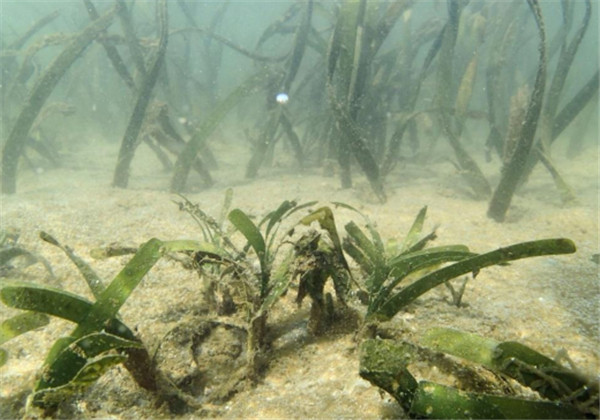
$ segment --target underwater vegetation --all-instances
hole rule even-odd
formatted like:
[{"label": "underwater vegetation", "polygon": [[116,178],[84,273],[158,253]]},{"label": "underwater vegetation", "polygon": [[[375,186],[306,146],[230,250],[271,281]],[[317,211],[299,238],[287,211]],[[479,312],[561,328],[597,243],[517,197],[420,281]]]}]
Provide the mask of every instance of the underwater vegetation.
[{"label": "underwater vegetation", "polygon": [[[289,333],[282,307],[313,338],[352,333],[360,363],[359,375],[391,395],[409,418],[598,418],[598,382],[577,370],[566,354],[556,361],[518,342],[492,340],[463,331],[438,328],[423,332],[417,342],[394,331],[391,322],[436,287],[448,287],[454,305],[461,309],[466,282],[477,283],[480,270],[527,258],[575,253],[575,244],[567,238],[532,240],[477,253],[464,244],[437,245],[437,231],[423,232],[428,207],[422,207],[404,238],[387,238],[361,211],[344,203],[286,200],[261,218],[233,205],[233,191],[228,189],[219,215],[210,215],[182,194],[220,184],[222,158],[216,153],[219,128],[231,124],[243,131],[240,176],[252,180],[284,161],[293,171],[311,175],[330,168],[342,188],[351,188],[364,176],[378,203],[386,203],[396,181],[411,183],[403,174],[404,161],[427,168],[443,156],[461,176],[459,185],[472,199],[487,202],[487,216],[500,223],[506,220],[515,194],[524,193],[533,170],[545,170],[562,204],[577,202],[577,185],[561,172],[559,153],[572,157],[582,150],[583,133],[595,124],[599,82],[597,60],[580,48],[592,38],[598,4],[589,0],[548,3],[532,0],[503,2],[451,0],[437,2],[357,0],[280,2],[252,25],[234,20],[237,2],[82,0],[80,14],[59,10],[40,17],[30,27],[1,25],[1,194],[17,194],[24,170],[51,170],[67,163],[62,151],[77,147],[59,139],[68,129],[70,139],[86,124],[117,133],[111,186],[136,189],[134,165],[140,147],[148,147],[156,157],[155,166],[169,175],[168,185],[178,208],[196,221],[199,229],[184,240],[145,237],[139,247],[112,246],[90,251],[95,260],[119,256],[127,259],[119,273],[107,280],[59,238],[40,231],[41,240],[65,253],[89,287],[89,296],[78,295],[45,284],[41,278],[22,280],[21,269],[41,263],[53,279],[52,264],[20,244],[18,232],[0,230],[0,300],[8,313],[0,326],[0,370],[11,364],[11,341],[46,327],[56,317],[73,325],[49,346],[26,402],[15,403],[17,415],[66,417],[108,371],[119,366],[170,415],[212,415],[211,408],[268,377],[276,340]],[[196,306],[179,308],[167,334],[153,341],[137,335],[137,319],[124,319],[123,304],[136,302],[132,294],[159,261],[168,260],[198,281]],[[416,366],[426,364],[447,374],[447,382],[421,377]],[[338,231],[340,211],[356,216]],[[55,124],[69,118],[83,124]]]},{"label": "underwater vegetation", "polygon": [[[123,364],[140,387],[154,394],[158,404],[166,404],[172,414],[201,413],[205,404],[226,402],[231,396],[269,374],[270,349],[274,340],[285,330],[269,317],[273,310],[288,293],[296,292],[295,301],[299,308],[305,299],[311,300],[306,322],[306,332],[315,337],[326,335],[337,324],[346,324],[346,333],[353,331],[360,347],[360,375],[391,394],[409,416],[433,418],[572,418],[583,417],[597,418],[598,389],[591,379],[518,343],[502,343],[456,330],[437,329],[427,332],[419,343],[397,341],[385,323],[429,290],[470,272],[474,279],[481,269],[529,257],[575,253],[574,242],[563,238],[538,240],[510,245],[487,253],[474,253],[464,245],[428,246],[436,237],[435,231],[422,235],[427,208],[421,209],[403,241],[384,241],[371,222],[356,209],[344,203],[332,203],[334,209],[358,214],[364,221],[364,231],[355,220],[344,225],[344,237],[337,229],[332,206],[286,200],[259,220],[232,206],[232,190],[227,191],[220,214],[215,218],[181,195],[176,204],[199,224],[198,239],[167,241],[154,238],[137,247],[112,246],[91,251],[94,258],[134,255],[109,283],[100,278],[88,263],[48,233],[40,232],[40,239],[61,249],[78,269],[94,297],[93,301],[56,288],[20,281],[9,276],[0,280],[0,300],[8,307],[23,311],[4,321],[0,330],[0,344],[48,324],[48,316],[63,318],[76,324],[70,335],[58,338],[49,350],[24,409],[25,413],[63,416],[65,408],[113,366]],[[184,315],[154,347],[149,349],[123,321],[118,312],[145,275],[163,257],[198,275],[198,309]],[[461,376],[468,392],[432,382],[417,382],[410,372],[410,363],[419,358]],[[452,354],[496,372],[489,378],[473,367],[432,355],[436,352]],[[507,389],[505,376],[534,390],[539,397],[522,397]],[[10,354],[2,349],[2,364],[10,362]],[[465,379],[465,371],[470,372],[471,380]]]},{"label": "underwater vegetation", "polygon": [[[148,145],[171,176],[170,189],[178,194],[187,191],[191,170],[198,173],[203,187],[213,186],[220,161],[211,150],[211,136],[235,108],[250,150],[244,176],[255,179],[262,168],[273,165],[275,153],[288,153],[298,168],[307,172],[335,161],[342,188],[351,188],[357,169],[366,177],[378,201],[387,201],[386,181],[405,159],[425,165],[434,159],[434,150],[443,138],[451,151],[451,160],[475,200],[489,200],[488,217],[503,222],[515,192],[526,184],[533,169],[540,163],[548,171],[564,204],[576,201],[576,194],[556,163],[551,150],[562,132],[576,119],[583,121],[597,102],[598,73],[593,60],[576,61],[589,30],[593,9],[591,0],[559,3],[551,8],[535,0],[500,2],[450,0],[432,5],[409,0],[390,2],[368,0],[325,2],[310,0],[292,2],[279,19],[250,28],[244,38],[256,40],[253,48],[222,35],[234,5],[228,0],[209,8],[203,3],[155,1],[155,17],[147,15],[150,9],[122,0],[96,8],[92,0],[83,0],[87,16],[76,33],[39,35],[61,16],[58,11],[41,18],[15,39],[3,36],[3,109],[2,194],[16,194],[19,162],[35,166],[28,154],[34,151],[53,168],[60,164],[60,156],[42,128],[49,110],[56,109],[66,73],[77,71],[80,82],[89,80],[98,62],[105,62],[101,82],[86,83],[86,106],[101,104],[100,96],[113,88],[130,97],[125,124],[111,185],[127,189],[131,176],[131,164],[141,143]],[[228,53],[246,70],[237,86],[225,85]],[[496,159],[497,178],[483,173],[477,153],[484,151],[487,161]],[[48,47],[61,50],[45,65],[34,64]],[[574,154],[581,140],[571,140],[569,154]],[[487,136],[474,136],[473,127],[487,131]]]},{"label": "underwater vegetation", "polygon": [[[586,377],[573,368],[568,368],[528,347],[517,342],[498,342],[481,336],[445,328],[435,328],[424,332],[424,347],[399,340],[381,339],[368,339],[361,344],[360,375],[392,395],[411,418],[449,418],[493,419],[516,418],[526,419],[569,418],[598,418],[598,384],[594,379]],[[425,380],[417,381],[410,372],[409,365],[417,361],[424,361],[447,371],[458,378],[460,383],[466,390]],[[498,389],[504,384],[485,378],[479,365],[508,381],[512,379],[523,386],[534,390],[546,400],[535,401],[516,397]],[[473,364],[462,364],[445,357],[440,361],[440,354],[453,355]]]},{"label": "underwater vegetation", "polygon": [[52,279],[54,276],[51,265],[42,257],[22,247],[18,246],[19,232],[13,229],[2,229],[0,232],[0,277],[6,277],[12,274],[19,269],[10,263],[17,259],[21,260],[20,268],[24,268],[32,264],[39,263],[43,264],[49,275]]}]

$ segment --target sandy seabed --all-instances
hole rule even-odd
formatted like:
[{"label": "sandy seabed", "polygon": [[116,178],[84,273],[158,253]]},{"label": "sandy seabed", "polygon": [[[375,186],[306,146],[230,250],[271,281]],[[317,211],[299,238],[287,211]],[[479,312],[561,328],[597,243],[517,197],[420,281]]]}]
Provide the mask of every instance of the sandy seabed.
[{"label": "sandy seabed", "polygon": [[[599,289],[598,266],[590,258],[599,251],[598,224],[598,151],[596,145],[574,160],[557,161],[568,181],[574,186],[580,203],[563,207],[548,172],[537,167],[529,183],[515,196],[506,223],[496,223],[486,216],[488,202],[474,200],[460,175],[447,160],[422,166],[406,162],[387,178],[388,203],[376,204],[362,176],[356,176],[355,189],[340,190],[338,178],[323,176],[322,169],[290,170],[288,162],[277,162],[253,181],[242,180],[248,151],[226,143],[214,146],[220,160],[220,169],[213,173],[217,183],[209,189],[194,189],[197,177],[190,177],[190,192],[185,196],[209,214],[218,216],[226,188],[234,188],[233,205],[259,218],[286,199],[317,200],[324,205],[335,200],[355,206],[375,223],[384,239],[403,238],[421,207],[429,206],[425,230],[429,231],[438,224],[436,245],[461,243],[480,253],[521,241],[564,236],[577,243],[576,254],[517,261],[508,266],[487,268],[467,284],[462,308],[450,305],[448,289],[441,287],[427,293],[394,318],[411,335],[438,325],[481,334],[500,341],[517,340],[551,356],[565,348],[579,369],[597,378],[599,373]],[[38,236],[40,229],[50,233],[92,264],[102,278],[111,279],[127,261],[127,257],[92,261],[88,250],[115,242],[136,246],[152,237],[163,239],[201,239],[200,230],[192,218],[173,203],[178,197],[168,192],[169,174],[161,171],[157,159],[142,146],[134,161],[128,190],[109,187],[118,146],[100,140],[66,155],[64,167],[37,173],[25,168],[19,173],[18,194],[1,197],[1,227],[20,231],[19,245],[44,257],[51,263],[57,279],[50,280],[40,263],[21,270],[25,280],[62,288],[92,299],[86,285],[63,252],[41,241]],[[352,334],[328,336],[317,339],[306,337],[304,324],[295,325],[295,350],[277,351],[277,342],[263,381],[238,393],[226,404],[209,408],[210,415],[235,418],[395,418],[403,414],[393,401],[358,376],[357,345]],[[173,261],[161,260],[139,285],[119,313],[126,324],[135,329],[151,350],[167,332],[174,326],[173,311],[182,315],[200,302],[201,286],[196,272],[186,271]],[[9,360],[1,370],[0,418],[22,415],[19,407],[53,341],[73,328],[65,322],[54,320],[46,328],[26,334],[2,346],[10,352]],[[122,367],[111,370],[74,403],[74,418],[146,418],[170,416],[164,407],[156,408],[151,395],[138,388]],[[351,211],[335,210],[336,221],[340,232],[350,219],[359,220]],[[497,162],[482,166],[493,184],[498,178]],[[1,306],[2,319],[15,313]],[[282,304],[280,311],[295,307]]]}]

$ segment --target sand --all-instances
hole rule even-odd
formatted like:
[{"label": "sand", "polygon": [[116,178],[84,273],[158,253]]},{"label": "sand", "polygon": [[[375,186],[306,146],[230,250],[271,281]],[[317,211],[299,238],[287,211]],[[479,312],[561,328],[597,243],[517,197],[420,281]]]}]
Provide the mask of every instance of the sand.
[{"label": "sand", "polygon": [[[598,252],[598,151],[595,145],[573,160],[555,159],[578,195],[579,203],[563,207],[548,173],[537,167],[530,182],[516,195],[505,223],[497,223],[486,217],[487,202],[474,200],[460,175],[450,163],[442,159],[424,166],[406,162],[385,180],[389,198],[383,206],[374,201],[362,176],[356,176],[354,189],[340,190],[337,177],[324,177],[322,168],[294,169],[293,164],[280,157],[271,168],[262,169],[258,180],[243,180],[243,172],[249,151],[226,140],[212,143],[221,165],[214,173],[217,183],[210,189],[201,189],[199,179],[192,176],[186,197],[212,216],[219,213],[226,188],[234,188],[233,205],[259,218],[286,199],[317,200],[323,205],[336,200],[357,207],[376,224],[384,239],[403,238],[420,208],[427,204],[426,232],[438,225],[436,245],[462,243],[479,253],[521,241],[564,236],[577,243],[577,254],[521,260],[505,267],[488,267],[467,284],[462,308],[449,304],[450,294],[444,286],[427,293],[393,319],[411,337],[433,326],[445,326],[481,334],[497,340],[517,340],[551,356],[565,348],[579,369],[597,378],[599,371],[599,290],[598,265],[591,261],[591,255]],[[92,264],[102,277],[109,280],[126,264],[127,256],[95,261],[89,255],[90,249],[115,243],[136,246],[153,237],[164,239],[201,239],[198,225],[172,202],[180,198],[168,192],[169,178],[149,150],[141,146],[136,156],[128,190],[109,187],[119,145],[91,137],[86,146],[63,152],[65,164],[62,168],[34,171],[21,167],[17,195],[1,196],[1,228],[16,228],[20,233],[19,244],[50,261],[57,279],[51,280],[40,263],[19,270],[23,280],[59,287],[92,299],[85,283],[62,252],[38,239],[38,231],[46,230]],[[391,418],[403,415],[395,403],[358,376],[357,343],[352,333],[330,335],[314,339],[306,334],[307,301],[299,310],[291,302],[281,302],[272,323],[296,316],[285,337],[275,344],[263,381],[238,393],[224,405],[213,405],[181,417],[216,416],[239,418]],[[176,262],[161,259],[134,292],[120,312],[125,323],[136,330],[152,350],[163,336],[200,304],[202,286],[196,273],[182,269]],[[4,344],[11,356],[1,372],[0,418],[23,415],[19,409],[52,342],[73,328],[66,322],[54,319],[49,326]],[[74,403],[70,415],[75,418],[149,418],[170,416],[165,407],[156,408],[152,396],[137,387],[124,368],[113,368]],[[335,214],[339,231],[349,219],[360,220],[354,213],[339,208]],[[498,162],[482,165],[492,184],[498,181]],[[16,313],[1,305],[2,319]]]}]

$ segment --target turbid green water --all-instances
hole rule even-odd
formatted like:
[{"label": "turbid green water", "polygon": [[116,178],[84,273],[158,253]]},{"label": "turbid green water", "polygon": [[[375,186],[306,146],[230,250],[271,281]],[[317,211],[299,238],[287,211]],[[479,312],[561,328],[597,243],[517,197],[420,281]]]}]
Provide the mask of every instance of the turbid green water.
[{"label": "turbid green water", "polygon": [[[285,200],[319,201],[287,220],[278,231],[277,242],[310,210],[332,206],[340,236],[351,219],[364,229],[367,218],[379,231],[385,244],[402,241],[420,208],[429,206],[423,234],[437,227],[435,245],[464,244],[477,253],[519,242],[554,237],[568,237],[578,246],[575,254],[534,258],[484,270],[466,284],[462,307],[452,306],[450,291],[443,286],[430,291],[391,319],[390,331],[415,344],[425,329],[440,326],[477,333],[499,341],[517,340],[553,357],[564,348],[582,373],[598,378],[598,252],[598,4],[592,1],[588,23],[585,2],[543,3],[538,15],[544,31],[544,90],[534,95],[535,80],[540,76],[540,31],[528,2],[367,2],[125,2],[128,13],[115,14],[109,27],[69,64],[46,99],[31,107],[41,80],[54,80],[55,60],[90,27],[90,16],[81,2],[1,2],[1,27],[3,192],[0,198],[1,230],[19,235],[16,245],[46,260],[56,276],[50,277],[44,265],[25,257],[3,260],[0,281],[24,281],[63,289],[92,300],[92,293],[62,251],[39,240],[38,231],[47,231],[91,264],[102,279],[111,280],[131,257],[94,260],[89,251],[113,244],[134,248],[148,240],[203,239],[199,225],[175,205],[179,192],[218,220],[226,189],[233,188],[232,208],[241,208],[255,224]],[[109,370],[93,386],[62,404],[56,416],[65,417],[320,417],[396,418],[406,416],[396,403],[358,376],[358,339],[355,335],[365,311],[354,283],[346,300],[351,310],[337,313],[340,323],[322,336],[311,335],[310,298],[297,307],[298,279],[269,312],[265,368],[254,383],[244,379],[222,388],[230,374],[226,367],[248,353],[237,329],[215,329],[207,339],[199,332],[208,318],[247,329],[247,311],[223,315],[223,289],[230,286],[234,304],[246,308],[231,271],[198,273],[170,259],[160,259],[118,313],[125,324],[137,333],[152,355],[156,350],[157,366],[189,398],[186,409],[156,403],[156,396],[140,388],[122,365]],[[66,321],[53,320],[48,326],[1,344],[9,356],[2,370],[1,417],[23,417],[25,403],[52,342],[74,330]],[[489,218],[491,199],[512,161],[521,161],[520,184],[502,217]],[[124,148],[134,152],[125,188],[112,187],[124,137],[134,141]],[[414,365],[418,378],[457,385],[435,366]],[[261,264],[250,249],[244,278],[253,290]],[[223,367],[207,372],[198,339]],[[366,276],[347,254],[355,281],[365,289]],[[110,14],[114,3],[96,3],[98,16]],[[219,293],[214,309],[205,296],[216,283]],[[2,321],[20,312],[1,304]],[[544,98],[538,116],[531,105],[535,95]],[[244,236],[230,232],[238,249],[244,248]],[[161,32],[166,49],[163,60],[157,54]],[[155,82],[149,75],[156,61],[162,61]],[[296,241],[307,228],[297,226],[289,240]],[[346,203],[362,213],[336,207],[332,202]],[[166,8],[168,19],[157,20],[155,11]],[[231,387],[232,393],[217,401],[216,394]],[[329,280],[325,289],[336,297]],[[520,130],[528,120],[529,134]],[[522,145],[529,136],[531,149]]]}]

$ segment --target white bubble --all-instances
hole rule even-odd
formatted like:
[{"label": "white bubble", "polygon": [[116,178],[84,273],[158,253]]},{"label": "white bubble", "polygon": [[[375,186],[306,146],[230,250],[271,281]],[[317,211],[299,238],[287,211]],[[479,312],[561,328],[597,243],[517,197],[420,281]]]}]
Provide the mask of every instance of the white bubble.
[{"label": "white bubble", "polygon": [[283,105],[287,104],[289,100],[289,96],[286,93],[282,92],[278,94],[277,93],[276,100],[279,104]]}]

